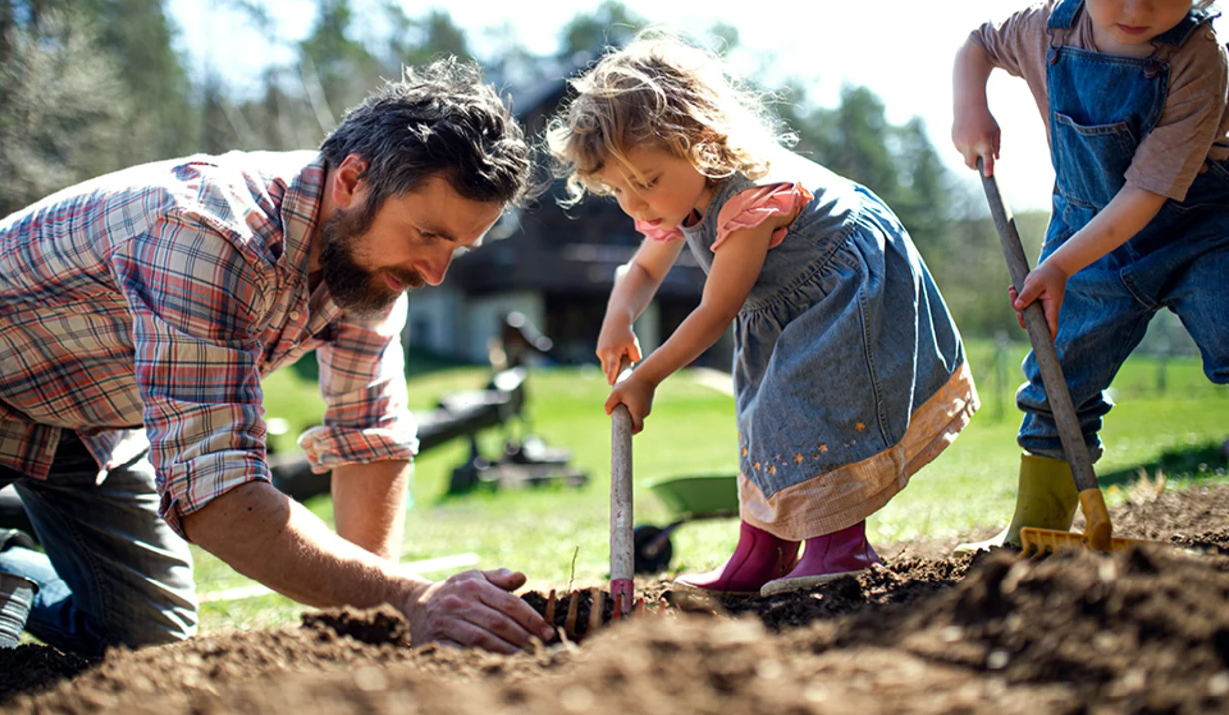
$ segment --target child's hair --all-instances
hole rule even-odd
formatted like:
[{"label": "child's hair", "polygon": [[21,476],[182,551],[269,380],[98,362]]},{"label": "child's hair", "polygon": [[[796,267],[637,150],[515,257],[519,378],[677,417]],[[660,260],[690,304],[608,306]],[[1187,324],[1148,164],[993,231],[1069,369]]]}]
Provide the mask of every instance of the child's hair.
[{"label": "child's hair", "polygon": [[653,29],[640,32],[625,48],[609,51],[592,69],[569,83],[575,94],[568,107],[551,121],[546,140],[556,163],[556,174],[567,179],[567,198],[561,202],[567,207],[581,201],[586,191],[605,196],[610,191],[595,175],[611,160],[632,170],[625,155],[633,147],[647,145],[689,160],[701,174],[715,180],[739,173],[755,179],[767,174],[769,151],[791,135],[776,136],[774,124],[765,112],[761,97],[730,76],[716,53],[686,42],[665,30]]}]

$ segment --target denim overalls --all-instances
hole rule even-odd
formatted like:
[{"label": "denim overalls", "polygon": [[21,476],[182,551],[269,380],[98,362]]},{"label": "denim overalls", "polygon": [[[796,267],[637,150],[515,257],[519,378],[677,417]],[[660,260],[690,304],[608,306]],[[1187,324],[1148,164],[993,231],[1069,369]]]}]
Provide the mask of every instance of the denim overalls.
[{"label": "denim overalls", "polygon": [[[1198,175],[1183,202],[1167,201],[1156,218],[1124,245],[1070,277],[1060,315],[1056,346],[1087,443],[1095,456],[1100,455],[1099,429],[1111,403],[1104,392],[1127,357],[1144,336],[1151,317],[1162,308],[1173,309],[1200,348],[1207,376],[1217,384],[1229,383],[1229,239],[1229,165],[1208,161],[1206,171]],[[1208,12],[1192,10],[1177,26],[1156,38],[1159,49],[1151,58],[1120,58],[1062,45],[1083,5],[1083,0],[1065,0],[1056,6],[1048,22],[1051,39],[1047,70],[1051,154],[1056,177],[1052,216],[1041,257],[1048,257],[1106,206],[1125,184],[1124,176],[1143,137],[1157,124],[1167,97],[1171,68],[1163,58],[1206,28]],[[1028,382],[1017,393],[1018,406],[1027,413],[1020,428],[1019,444],[1030,453],[1061,459],[1064,455],[1032,352],[1023,363]]]},{"label": "denim overalls", "polygon": [[866,460],[901,442],[916,408],[945,386],[965,359],[962,341],[933,280],[903,227],[889,209],[870,191],[784,149],[772,163],[770,175],[754,182],[738,174],[719,183],[702,221],[683,230],[688,245],[706,272],[711,268],[719,209],[733,196],[751,187],[799,182],[815,195],[793,222],[781,243],[768,251],[761,272],[733,324],[735,349],[733,366],[741,471],[766,497],[834,469]]}]

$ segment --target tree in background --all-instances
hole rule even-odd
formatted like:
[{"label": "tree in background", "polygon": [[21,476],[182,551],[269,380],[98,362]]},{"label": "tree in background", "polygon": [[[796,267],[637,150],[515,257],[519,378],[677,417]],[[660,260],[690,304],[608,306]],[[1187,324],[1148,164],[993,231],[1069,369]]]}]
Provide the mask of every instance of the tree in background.
[{"label": "tree in background", "polygon": [[317,0],[316,22],[310,35],[298,44],[303,85],[323,133],[331,130],[346,107],[359,103],[380,79],[381,69],[378,61],[362,44],[348,36],[353,19],[353,12],[349,0]]},{"label": "tree in background", "polygon": [[115,158],[121,147],[130,144],[129,123],[133,114],[128,87],[120,78],[120,67],[103,48],[88,16],[66,10],[60,2],[0,1],[0,121],[0,216],[6,215],[65,186],[123,166]]},{"label": "tree in background", "polygon": [[616,0],[605,0],[591,13],[577,13],[561,30],[561,48],[555,57],[566,65],[581,66],[598,57],[606,46],[620,46],[627,43],[641,29],[650,23]]},{"label": "tree in background", "polygon": [[186,72],[171,44],[176,30],[165,10],[163,0],[73,0],[64,3],[88,18],[95,29],[100,47],[116,65],[134,106],[140,110],[130,114],[127,135],[133,139],[116,158],[123,165],[180,155],[185,149],[185,139],[190,147],[196,134],[196,117],[189,101],[191,86]]}]

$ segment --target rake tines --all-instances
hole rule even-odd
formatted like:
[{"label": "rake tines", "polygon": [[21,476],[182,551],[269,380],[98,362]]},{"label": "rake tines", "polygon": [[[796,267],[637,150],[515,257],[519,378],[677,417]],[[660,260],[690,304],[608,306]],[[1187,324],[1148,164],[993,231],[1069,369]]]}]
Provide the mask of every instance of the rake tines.
[{"label": "rake tines", "polygon": [[1119,553],[1135,547],[1147,546],[1168,545],[1161,542],[1120,537],[1096,538],[1088,533],[1068,532],[1025,527],[1020,532],[1023,550],[1020,557],[1036,560],[1065,550],[1082,549],[1104,553]]},{"label": "rake tines", "polygon": [[579,595],[579,591],[573,591],[570,595],[564,629],[566,634],[575,640],[576,634],[576,622],[578,613]]},{"label": "rake tines", "polygon": [[591,587],[590,592],[591,598],[590,615],[587,633],[595,633],[602,625],[602,609],[604,598],[604,593],[599,587]]},{"label": "rake tines", "polygon": [[[589,593],[591,602],[585,636],[589,635],[608,625],[604,611],[607,595],[600,587],[591,587]],[[561,636],[574,642],[580,635],[577,630],[577,624],[579,617],[579,604],[582,591],[576,590],[567,595],[568,603]],[[613,599],[613,612],[609,624],[633,616],[643,616],[646,612],[645,598],[639,598],[624,612],[620,599]],[[559,600],[556,590],[552,589],[549,593],[545,608],[544,619],[554,628]]]}]

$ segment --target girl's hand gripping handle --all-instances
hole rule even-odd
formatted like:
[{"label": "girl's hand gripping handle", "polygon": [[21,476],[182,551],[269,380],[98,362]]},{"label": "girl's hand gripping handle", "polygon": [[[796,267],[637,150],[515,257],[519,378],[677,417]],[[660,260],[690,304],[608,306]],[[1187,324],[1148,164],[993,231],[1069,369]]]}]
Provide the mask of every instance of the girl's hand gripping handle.
[{"label": "girl's hand gripping handle", "polygon": [[640,347],[630,322],[622,325],[614,325],[609,317],[604,323],[598,341],[596,353],[601,363],[602,370],[607,376],[608,384],[613,386],[618,380],[626,364],[639,362],[642,358]]},{"label": "girl's hand gripping handle", "polygon": [[605,403],[605,411],[613,416],[624,411],[630,418],[631,434],[637,434],[643,429],[644,419],[650,414],[656,385],[642,378],[630,369],[630,361],[624,355],[617,364],[615,385]]}]

